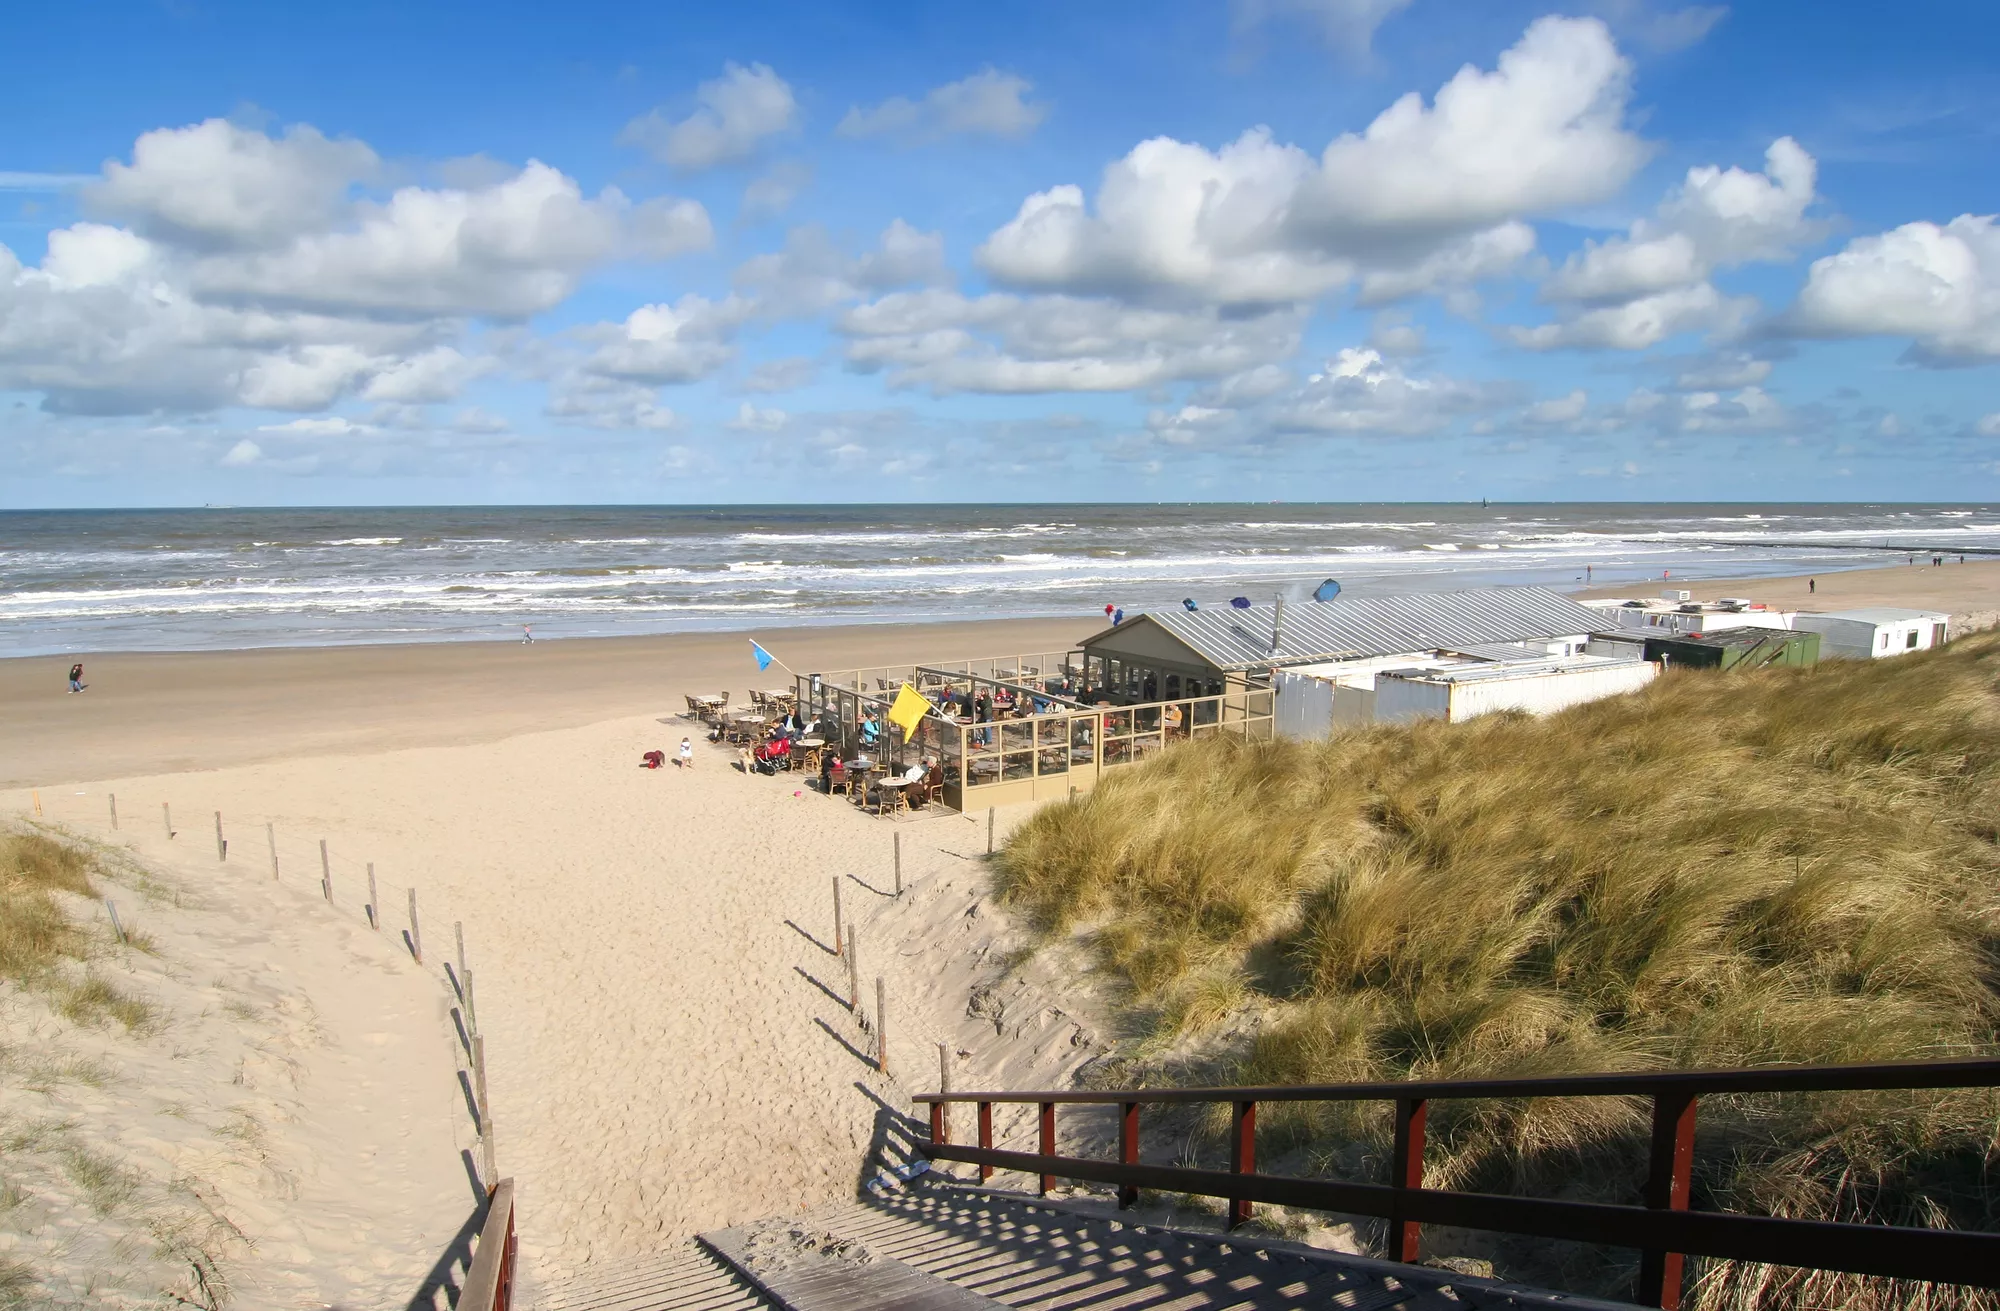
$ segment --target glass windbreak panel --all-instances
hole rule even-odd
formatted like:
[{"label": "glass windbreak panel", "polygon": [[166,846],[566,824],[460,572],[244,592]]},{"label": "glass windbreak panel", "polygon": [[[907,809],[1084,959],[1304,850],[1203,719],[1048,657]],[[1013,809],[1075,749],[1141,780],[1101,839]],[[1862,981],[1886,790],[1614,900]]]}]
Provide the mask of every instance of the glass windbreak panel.
[{"label": "glass windbreak panel", "polygon": [[1001,778],[1006,781],[1033,777],[1035,760],[1032,750],[1006,753],[1002,758],[1003,764]]},{"label": "glass windbreak panel", "polygon": [[1094,758],[1094,742],[1098,716],[1092,715],[1079,715],[1068,720],[1072,761],[1081,764],[1090,763]]},{"label": "glass windbreak panel", "polygon": [[1109,711],[1103,715],[1103,730],[1107,739],[1129,737],[1133,730],[1133,711]]},{"label": "glass windbreak panel", "polygon": [[1035,726],[1032,720],[1003,721],[1000,725],[1002,749],[1008,751],[1024,750],[1033,747]]},{"label": "glass windbreak panel", "polygon": [[1129,762],[1133,757],[1132,740],[1128,737],[1107,737],[1102,745],[1102,762],[1107,766]]},{"label": "glass windbreak panel", "polygon": [[1064,719],[1052,719],[1041,720],[1037,725],[1037,744],[1038,772],[1043,775],[1067,772],[1070,766],[1068,724]]},{"label": "glass windbreak panel", "polygon": [[1193,725],[1212,725],[1218,722],[1220,703],[1219,699],[1205,699],[1192,703],[1190,719]]}]

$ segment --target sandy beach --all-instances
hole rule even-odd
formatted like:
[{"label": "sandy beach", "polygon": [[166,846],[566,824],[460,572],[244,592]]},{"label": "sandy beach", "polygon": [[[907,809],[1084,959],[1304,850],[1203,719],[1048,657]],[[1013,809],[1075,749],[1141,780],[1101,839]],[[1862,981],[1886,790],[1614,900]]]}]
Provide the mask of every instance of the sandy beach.
[{"label": "sandy beach", "polygon": [[[553,641],[408,644],[187,653],[113,653],[0,660],[0,787],[218,767],[318,754],[495,741],[511,735],[683,708],[684,693],[732,691],[790,685],[783,668],[758,672],[748,645],[754,638],[795,671],[850,668],[905,658],[913,650],[937,658],[1064,649],[1099,626],[1087,613],[1074,620],[979,621],[925,625],[878,625]],[[63,680],[73,659],[84,662],[88,692],[68,697]]]},{"label": "sandy beach", "polygon": [[[531,1279],[554,1279],[590,1263],[644,1255],[701,1229],[805,1209],[852,1195],[869,1148],[890,1134],[909,1092],[936,1087],[941,1042],[959,1087],[1060,1078],[1104,1047],[1090,1004],[1013,980],[999,1002],[970,1004],[1021,941],[982,898],[985,816],[880,819],[792,780],[741,774],[731,753],[700,742],[692,771],[638,769],[641,752],[679,743],[683,692],[779,685],[779,671],[759,676],[740,635],[594,641],[85,657],[91,690],[66,696],[60,660],[0,661],[1,807],[25,812],[38,789],[48,817],[196,873],[217,810],[232,841],[226,878],[265,872],[267,823],[280,844],[276,898],[318,893],[322,839],[344,933],[365,924],[366,866],[373,865],[392,943],[414,889],[433,952],[452,951],[451,924],[462,923],[488,1052],[500,1172],[520,1181],[522,1253]],[[1090,615],[1071,621],[761,633],[765,645],[796,669],[1061,648],[1094,629]],[[2000,563],[1874,570],[1821,576],[1816,606],[1906,605],[1971,616],[2000,610]],[[879,975],[888,993],[891,1072],[872,1069],[873,1031],[849,1011],[846,972],[830,951],[834,881],[860,934],[866,1013]],[[1807,599],[1802,578],[1684,584],[1699,595],[1742,595],[1796,609]],[[893,837],[900,834],[906,896],[893,898]],[[323,987],[313,1003],[337,1011],[348,999]],[[109,793],[126,821],[109,833]],[[184,830],[169,838],[161,802]]]},{"label": "sandy beach", "polygon": [[1752,579],[1703,580],[1692,576],[1588,589],[1577,594],[1589,598],[1655,596],[1668,587],[1689,590],[1697,601],[1739,596],[1787,610],[1809,609],[1823,611],[1882,606],[1941,611],[1960,621],[1954,627],[1987,627],[2000,615],[2000,562],[1972,558],[1962,564],[1950,556],[1942,566],[1932,566],[1928,556],[1918,556],[1914,565]]},{"label": "sandy beach", "polygon": [[[37,781],[0,796],[18,814],[39,794],[47,818],[127,846],[143,860],[205,863],[218,810],[232,842],[225,878],[266,867],[268,823],[283,870],[272,897],[317,893],[326,840],[336,909],[360,924],[372,864],[390,935],[401,931],[407,890],[415,889],[433,951],[449,949],[453,922],[462,923],[488,1049],[500,1172],[520,1180],[523,1254],[532,1277],[554,1278],[591,1262],[643,1255],[698,1230],[851,1196],[868,1150],[915,1088],[935,1086],[942,1040],[962,1079],[1055,1077],[1098,1050],[1069,1016],[1024,1006],[1006,1024],[967,1014],[967,994],[1002,925],[977,916],[985,826],[953,815],[888,822],[793,782],[739,773],[732,752],[700,742],[694,770],[642,771],[639,756],[696,730],[678,717],[681,691],[761,686],[744,637],[516,646],[113,657],[89,662],[98,684],[80,697],[39,692],[48,661],[8,668],[9,772]],[[766,636],[780,658],[821,667],[898,656],[1048,649],[1090,630],[1085,622]],[[848,1009],[844,969],[830,953],[834,878],[860,933],[866,1012],[880,975],[890,995],[891,1076],[871,1069],[872,1035]],[[893,899],[893,834],[900,833],[906,898]],[[129,765],[76,783],[92,760]],[[107,827],[114,792],[122,827]],[[162,802],[180,832],[167,837]]]}]

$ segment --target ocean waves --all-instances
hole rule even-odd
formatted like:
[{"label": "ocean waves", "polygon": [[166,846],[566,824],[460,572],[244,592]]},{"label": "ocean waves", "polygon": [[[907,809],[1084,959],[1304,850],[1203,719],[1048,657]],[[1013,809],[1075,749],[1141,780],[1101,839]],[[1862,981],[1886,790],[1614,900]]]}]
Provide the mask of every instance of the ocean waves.
[{"label": "ocean waves", "polygon": [[839,622],[1074,615],[1085,625],[1109,603],[1133,609],[1242,595],[1302,597],[1329,575],[1357,594],[1516,583],[1656,586],[1664,572],[1738,576],[1862,566],[1890,559],[1890,550],[2000,550],[2000,514],[1968,506],[1286,506],[1258,506],[866,507],[551,508],[0,513],[0,654],[514,638],[530,623],[539,638]]}]

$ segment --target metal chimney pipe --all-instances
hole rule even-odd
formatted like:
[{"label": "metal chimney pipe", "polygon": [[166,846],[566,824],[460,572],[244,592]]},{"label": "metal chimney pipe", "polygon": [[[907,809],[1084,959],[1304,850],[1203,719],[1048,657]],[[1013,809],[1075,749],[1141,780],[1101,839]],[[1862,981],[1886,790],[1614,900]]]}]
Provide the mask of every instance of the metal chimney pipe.
[{"label": "metal chimney pipe", "polygon": [[1275,655],[1282,645],[1283,629],[1284,605],[1282,596],[1278,596],[1275,600],[1272,637],[1271,642],[1271,652]]}]

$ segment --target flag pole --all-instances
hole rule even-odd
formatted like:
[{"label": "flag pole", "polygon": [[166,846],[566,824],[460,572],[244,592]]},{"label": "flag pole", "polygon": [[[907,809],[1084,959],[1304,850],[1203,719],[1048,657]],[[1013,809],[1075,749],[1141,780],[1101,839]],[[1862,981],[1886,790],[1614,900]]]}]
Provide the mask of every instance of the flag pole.
[{"label": "flag pole", "polygon": [[762,652],[771,664],[775,664],[796,680],[800,676],[781,660],[765,648],[754,639],[749,639],[755,651]]}]

